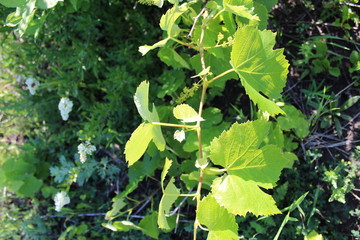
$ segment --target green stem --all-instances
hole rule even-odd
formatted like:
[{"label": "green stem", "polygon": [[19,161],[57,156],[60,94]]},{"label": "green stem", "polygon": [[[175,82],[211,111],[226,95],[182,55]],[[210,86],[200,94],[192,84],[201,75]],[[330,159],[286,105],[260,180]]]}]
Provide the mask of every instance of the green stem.
[{"label": "green stem", "polygon": [[230,69],[222,73],[211,79],[207,82],[208,84],[209,85],[216,80],[226,75],[227,74],[231,73],[235,71],[235,69]]},{"label": "green stem", "polygon": [[178,124],[165,123],[157,122],[153,122],[150,124],[156,125],[170,127],[185,128],[189,129],[194,130],[198,128],[195,124],[195,126],[188,125]]},{"label": "green stem", "polygon": [[198,50],[198,48],[197,47],[181,41],[175,38],[171,37],[170,38],[170,39],[178,43],[187,47],[192,48],[196,50]]},{"label": "green stem", "polygon": [[[203,44],[205,32],[207,26],[203,21],[201,29],[201,34],[199,44],[199,51],[201,60],[202,70],[205,71],[206,67],[204,53],[204,49]],[[199,106],[199,110],[198,114],[200,118],[202,115],[206,94],[208,82],[207,75],[206,73],[203,78],[203,85],[201,98]],[[200,167],[200,173],[198,185],[196,193],[196,209],[199,209],[199,205],[201,198],[201,192],[203,180],[204,173],[204,169]],[[200,125],[201,121],[197,121],[197,125],[196,123],[197,129],[198,142],[199,152],[199,158],[202,159],[203,157],[202,140],[201,133],[201,129]],[[196,216],[194,224],[194,232],[193,239],[196,240],[197,238],[197,229],[200,225],[200,224]],[[208,11],[205,7],[204,14]]]}]

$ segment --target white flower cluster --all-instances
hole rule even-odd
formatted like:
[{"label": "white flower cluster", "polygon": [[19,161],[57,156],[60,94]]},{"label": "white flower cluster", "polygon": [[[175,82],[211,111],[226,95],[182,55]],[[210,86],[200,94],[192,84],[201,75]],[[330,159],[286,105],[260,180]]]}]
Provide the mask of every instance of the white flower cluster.
[{"label": "white flower cluster", "polygon": [[55,211],[60,212],[63,206],[70,203],[70,199],[65,191],[60,191],[62,192],[58,192],[55,196],[54,198],[55,206]]},{"label": "white flower cluster", "polygon": [[174,134],[174,139],[180,142],[181,143],[185,138],[185,133],[182,129],[181,131],[177,130],[176,130]]},{"label": "white flower cluster", "polygon": [[69,113],[72,111],[73,103],[69,98],[65,97],[63,99],[62,97],[58,105],[58,108],[61,114],[63,120],[66,121],[67,121],[69,117]]},{"label": "white flower cluster", "polygon": [[40,83],[35,79],[33,78],[27,78],[25,82],[25,83],[27,86],[31,95],[34,95],[36,91],[39,86]]},{"label": "white flower cluster", "polygon": [[78,147],[78,152],[80,156],[80,160],[82,164],[83,163],[86,161],[86,155],[91,155],[95,150],[96,152],[96,147],[92,145],[91,145],[89,141],[84,142],[86,143],[81,143]]}]

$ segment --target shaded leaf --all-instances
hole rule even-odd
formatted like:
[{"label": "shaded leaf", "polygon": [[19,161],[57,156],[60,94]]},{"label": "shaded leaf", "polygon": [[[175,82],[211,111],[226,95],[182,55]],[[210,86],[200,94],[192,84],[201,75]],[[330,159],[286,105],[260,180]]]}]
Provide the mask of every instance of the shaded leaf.
[{"label": "shaded leaf", "polygon": [[174,49],[170,48],[163,48],[158,52],[158,56],[162,62],[166,63],[169,66],[171,66],[175,68],[176,69],[183,68],[190,69],[190,67],[188,63],[183,58],[183,57],[178,54]]},{"label": "shaded leaf", "polygon": [[143,233],[155,239],[158,239],[159,233],[159,231],[157,225],[157,212],[153,212],[152,214],[148,215],[141,220],[139,224],[139,227],[142,228]]},{"label": "shaded leaf", "polygon": [[58,2],[62,2],[64,0],[37,0],[36,3],[37,7],[39,7],[41,9],[47,9],[55,7]]},{"label": "shaded leaf", "polygon": [[21,7],[25,5],[27,1],[28,0],[0,0],[0,4],[4,5],[5,7],[12,8]]},{"label": "shaded leaf", "polygon": [[168,223],[166,215],[170,212],[170,209],[172,205],[176,200],[180,194],[180,190],[175,187],[174,182],[174,178],[171,178],[168,184],[163,193],[163,195],[159,205],[158,224],[160,228],[165,229],[171,229],[171,228]]}]

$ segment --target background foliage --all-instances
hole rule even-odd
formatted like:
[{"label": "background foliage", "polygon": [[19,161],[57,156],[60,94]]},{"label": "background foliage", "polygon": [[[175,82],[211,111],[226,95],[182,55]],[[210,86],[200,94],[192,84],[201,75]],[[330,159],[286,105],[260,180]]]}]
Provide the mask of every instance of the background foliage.
[{"label": "background foliage", "polygon": [[[0,4],[1,40],[0,104],[1,112],[0,185],[3,189],[1,199],[1,224],[0,237],[6,239],[111,239],[115,238],[146,239],[143,233],[156,238],[159,233],[133,230],[114,232],[106,224],[107,220],[117,219],[119,229],[123,220],[133,221],[144,227],[161,198],[160,173],[149,161],[161,161],[159,157],[147,157],[128,170],[123,156],[125,143],[140,122],[132,97],[139,83],[146,79],[151,83],[150,98],[159,108],[159,114],[163,120],[171,118],[165,104],[181,103],[191,95],[200,95],[196,87],[182,69],[173,69],[170,63],[161,58],[168,53],[158,52],[161,62],[153,50],[143,57],[138,51],[138,46],[159,41],[162,36],[157,23],[166,9],[143,5],[144,1],[90,0],[65,1],[50,8],[37,8],[26,31],[7,16],[16,10]],[[247,239],[272,239],[281,228],[280,239],[304,239],[320,233],[324,239],[354,239],[359,237],[359,165],[360,149],[355,147],[359,140],[359,38],[357,10],[359,6],[356,0],[346,2],[338,0],[308,1],[280,1],[272,10],[268,27],[278,32],[278,45],[285,48],[285,53],[291,65],[287,86],[283,94],[285,101],[301,110],[290,107],[283,110],[289,114],[277,119],[281,128],[287,135],[284,142],[286,149],[297,153],[299,160],[291,169],[286,169],[272,194],[285,214],[264,218],[257,218],[251,215],[235,218],[240,225],[240,235]],[[209,113],[217,116],[203,128],[218,135],[234,121],[243,122],[258,118],[257,111],[237,81],[228,81],[225,87],[211,88],[208,99]],[[187,239],[191,234],[191,205],[174,216],[174,230],[170,233],[160,233],[159,239]],[[90,140],[98,149],[84,166],[79,161],[77,146],[84,140]],[[60,214],[54,211],[53,197],[59,189],[68,189],[71,201]],[[75,103],[68,122],[62,121],[57,105],[61,97],[68,97]],[[195,150],[189,133],[183,151],[176,141],[170,145],[185,157]],[[35,96],[29,93],[24,81],[31,76],[41,82]],[[115,197],[119,194],[127,197],[127,204],[132,206],[131,211],[121,215],[122,203]],[[174,175],[180,165],[174,161],[168,175]],[[191,186],[195,176],[191,176],[191,167],[189,163],[189,176],[184,176]],[[175,224],[177,216],[181,219]]]}]

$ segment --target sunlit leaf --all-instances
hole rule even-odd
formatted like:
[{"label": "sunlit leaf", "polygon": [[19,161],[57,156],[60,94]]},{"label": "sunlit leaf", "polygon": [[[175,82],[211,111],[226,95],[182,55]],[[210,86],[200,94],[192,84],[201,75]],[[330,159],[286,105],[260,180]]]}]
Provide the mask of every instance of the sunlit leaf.
[{"label": "sunlit leaf", "polygon": [[169,39],[170,38],[165,38],[167,39],[164,39],[156,43],[151,46],[147,45],[144,45],[139,47],[139,51],[142,55],[143,56],[149,52],[149,51],[159,47],[164,47],[165,45]]},{"label": "sunlit leaf", "polygon": [[202,117],[198,116],[198,114],[192,107],[187,104],[183,104],[176,106],[173,110],[174,117],[181,120],[184,122],[193,122],[202,121],[204,120]]},{"label": "sunlit leaf", "polygon": [[259,19],[253,12],[253,2],[249,0],[224,0],[224,4],[225,10],[226,10],[234,14],[248,19],[255,20],[259,20]]},{"label": "sunlit leaf", "polygon": [[209,231],[208,238],[206,239],[225,239],[234,240],[238,239],[238,233],[237,235],[238,226],[235,220],[235,216],[227,211],[225,208],[220,206],[212,195],[211,193],[200,201],[199,206],[197,210],[197,218],[201,225],[205,225]]},{"label": "sunlit leaf", "polygon": [[277,214],[281,213],[276,206],[275,202],[271,196],[265,193],[257,187],[256,183],[252,181],[246,181],[239,177],[234,175],[225,175],[225,176],[215,179],[212,185],[212,192],[214,197],[219,204],[227,209],[229,212],[243,216],[250,212],[257,216],[260,215],[270,215]]},{"label": "sunlit leaf", "polygon": [[[275,34],[268,30],[261,31],[251,26],[247,26],[239,29],[236,33],[233,48],[231,54],[231,64],[238,74],[245,89],[250,98],[257,104],[262,111],[266,111],[273,115],[284,113],[271,99],[277,99],[281,97],[281,92],[285,85],[289,65],[283,54],[283,49],[273,50],[275,43]],[[260,92],[265,95],[266,96],[261,95]]]},{"label": "sunlit leaf", "polygon": [[142,123],[144,124],[139,125],[137,129],[133,132],[130,138],[127,142],[125,146],[125,158],[128,163],[129,167],[130,166],[140,159],[140,158],[145,152],[150,142],[153,138],[153,130],[154,126],[152,124],[148,124]]},{"label": "sunlit leaf", "polygon": [[186,5],[180,5],[182,6],[175,5],[174,7],[170,9],[163,15],[162,16],[160,22],[160,26],[162,30],[167,31],[169,37],[175,37],[180,33],[180,29],[176,23],[175,25],[175,22],[183,13],[187,11],[187,9]]}]

